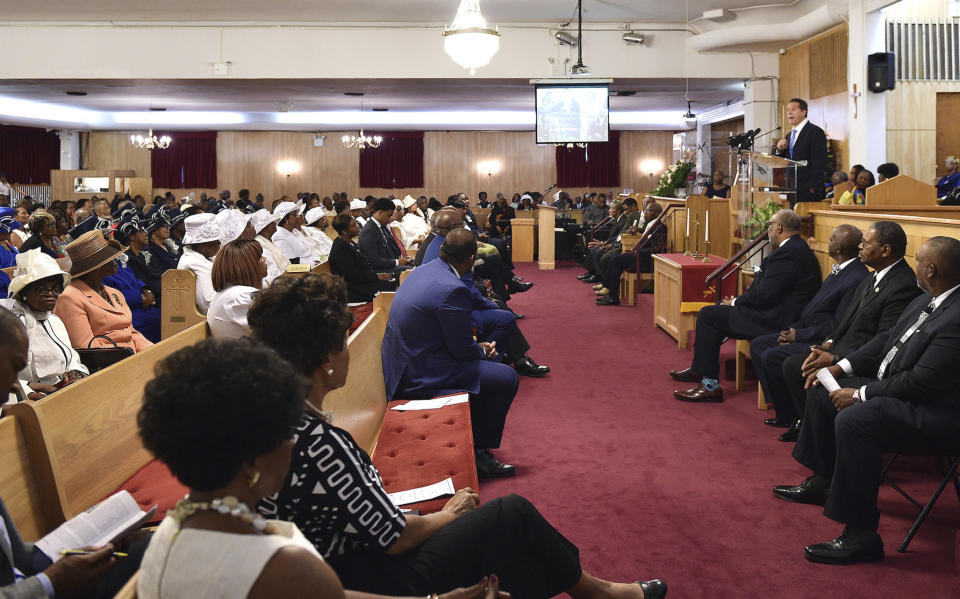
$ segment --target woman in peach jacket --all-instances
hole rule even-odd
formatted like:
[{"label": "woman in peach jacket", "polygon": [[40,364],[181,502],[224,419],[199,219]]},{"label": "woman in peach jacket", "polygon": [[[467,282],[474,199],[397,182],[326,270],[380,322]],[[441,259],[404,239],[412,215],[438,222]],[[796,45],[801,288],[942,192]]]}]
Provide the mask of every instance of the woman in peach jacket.
[{"label": "woman in peach jacket", "polygon": [[71,272],[72,281],[59,298],[55,312],[64,324],[74,348],[101,347],[113,347],[113,343],[97,336],[102,335],[108,337],[119,346],[131,347],[137,353],[153,344],[133,327],[131,312],[119,290],[103,285],[104,278],[116,273],[117,267],[114,261],[123,254],[123,247],[115,240],[107,239],[101,231],[95,230],[84,234],[68,245],[66,249],[72,262]]}]

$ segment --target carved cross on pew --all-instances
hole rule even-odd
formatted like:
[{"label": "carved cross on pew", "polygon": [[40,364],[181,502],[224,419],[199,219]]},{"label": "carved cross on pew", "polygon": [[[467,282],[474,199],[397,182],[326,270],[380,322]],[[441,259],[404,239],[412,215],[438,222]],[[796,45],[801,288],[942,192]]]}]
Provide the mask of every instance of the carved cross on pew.
[{"label": "carved cross on pew", "polygon": [[[172,285],[166,286],[166,291],[172,294],[175,300],[172,307],[173,311],[178,312],[183,311],[185,302],[183,301],[182,296],[190,289],[185,284],[183,280],[183,274],[178,272],[175,276],[175,280]],[[191,298],[194,302],[195,300],[191,294]]]}]

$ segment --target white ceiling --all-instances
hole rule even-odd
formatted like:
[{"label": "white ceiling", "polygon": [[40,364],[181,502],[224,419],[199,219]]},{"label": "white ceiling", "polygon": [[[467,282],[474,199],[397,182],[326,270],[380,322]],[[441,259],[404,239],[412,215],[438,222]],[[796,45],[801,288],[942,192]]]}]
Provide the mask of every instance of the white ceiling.
[{"label": "white ceiling", "polygon": [[[3,21],[84,22],[233,22],[326,23],[334,22],[425,23],[452,22],[460,0],[201,0],[0,0],[0,11]],[[659,22],[681,23],[701,15],[704,10],[719,8],[736,9],[765,3],[754,0],[688,0],[684,2],[659,0],[583,0],[584,22],[598,23]],[[576,6],[575,0],[481,0],[481,10],[489,23],[560,23],[570,20]],[[776,4],[793,4],[788,0],[782,0]]]}]

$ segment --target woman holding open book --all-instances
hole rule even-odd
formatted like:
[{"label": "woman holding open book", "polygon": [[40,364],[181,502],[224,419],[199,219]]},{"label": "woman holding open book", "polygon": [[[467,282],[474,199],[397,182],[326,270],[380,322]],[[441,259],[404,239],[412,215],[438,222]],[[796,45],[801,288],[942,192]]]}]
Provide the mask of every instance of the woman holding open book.
[{"label": "woman holding open book", "polygon": [[[238,598],[361,597],[343,588],[336,574],[292,523],[266,520],[251,508],[263,497],[277,492],[285,482],[295,441],[294,430],[303,419],[303,397],[310,384],[272,350],[248,340],[208,339],[177,352],[157,364],[156,377],[147,384],[138,423],[143,442],[191,492],[163,519],[144,556],[136,586],[139,599],[234,597]],[[440,596],[444,599],[496,598],[497,581],[484,579],[475,585]]]},{"label": "woman holding open book", "polygon": [[312,382],[293,445],[286,452],[291,468],[278,493],[259,501],[260,515],[294,522],[329,563],[347,588],[388,595],[405,594],[420,596],[472,583],[479,574],[497,574],[504,590],[524,599],[548,598],[566,591],[575,599],[665,597],[668,585],[659,580],[625,585],[597,579],[581,569],[578,549],[546,521],[529,501],[514,494],[479,505],[478,493],[468,488],[460,489],[439,512],[423,516],[404,514],[391,502],[369,457],[354,441],[350,433],[336,426],[332,414],[323,409],[324,396],[345,384],[349,367],[347,332],[352,320],[342,280],[337,276],[309,274],[300,279],[278,278],[256,298],[247,316],[254,338],[274,349]]}]

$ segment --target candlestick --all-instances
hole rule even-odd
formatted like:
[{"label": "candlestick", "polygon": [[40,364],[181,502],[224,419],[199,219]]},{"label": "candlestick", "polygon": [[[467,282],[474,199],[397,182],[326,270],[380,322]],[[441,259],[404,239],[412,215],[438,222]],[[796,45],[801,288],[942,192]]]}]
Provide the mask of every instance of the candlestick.
[{"label": "candlestick", "polygon": [[705,248],[704,255],[701,262],[708,263],[713,262],[710,258],[710,242],[706,240],[704,244]]},{"label": "candlestick", "polygon": [[699,234],[700,220],[694,221],[695,229],[695,236],[694,234],[695,242],[695,247],[694,251],[690,256],[696,259],[702,257],[699,251],[700,247],[700,236]]},{"label": "candlestick", "polygon": [[686,212],[686,237],[689,238],[690,236],[690,209],[691,208],[687,207]]},{"label": "candlestick", "polygon": [[690,251],[689,250],[689,245],[690,237],[691,236],[687,235],[685,236],[684,247],[685,251],[683,253],[684,256],[690,256],[692,255]]},{"label": "candlestick", "polygon": [[709,210],[707,210],[705,214],[706,214],[705,235],[705,242],[709,242]]}]

